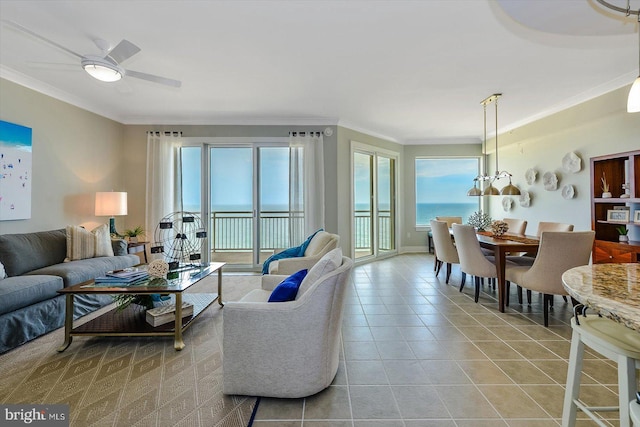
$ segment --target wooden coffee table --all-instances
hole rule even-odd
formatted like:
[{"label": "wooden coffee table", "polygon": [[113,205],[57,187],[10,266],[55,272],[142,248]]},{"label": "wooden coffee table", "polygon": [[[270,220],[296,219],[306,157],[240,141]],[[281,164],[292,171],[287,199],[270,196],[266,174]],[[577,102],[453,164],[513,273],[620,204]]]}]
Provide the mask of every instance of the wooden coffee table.
[{"label": "wooden coffee table", "polygon": [[[62,352],[71,344],[73,336],[174,336],[174,348],[179,351],[185,347],[182,334],[198,316],[212,304],[217,301],[222,308],[222,267],[226,264],[222,262],[214,262],[206,266],[190,268],[178,272],[178,278],[167,280],[165,285],[157,286],[134,285],[130,286],[112,286],[96,285],[94,280],[83,282],[58,291],[66,296],[65,331],[65,339],[63,344],[58,348],[58,352]],[[177,322],[171,322],[154,327],[146,322],[145,311],[133,303],[125,309],[120,311],[116,308],[93,319],[79,326],[73,327],[74,297],[77,294],[170,294],[176,307],[176,316]],[[217,271],[218,273],[218,293],[184,293],[185,290]],[[182,302],[188,302],[194,305],[193,315],[182,318]]]}]

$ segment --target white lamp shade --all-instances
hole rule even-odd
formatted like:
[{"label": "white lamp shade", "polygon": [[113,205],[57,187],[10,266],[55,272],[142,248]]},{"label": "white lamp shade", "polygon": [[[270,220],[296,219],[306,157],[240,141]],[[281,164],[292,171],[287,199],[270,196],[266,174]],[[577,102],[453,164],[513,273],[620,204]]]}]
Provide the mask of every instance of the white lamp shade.
[{"label": "white lamp shade", "polygon": [[630,90],[628,98],[627,109],[628,113],[640,112],[640,75],[634,82]]},{"label": "white lamp shade", "polygon": [[95,202],[95,216],[110,216],[127,215],[127,192],[97,192]]}]

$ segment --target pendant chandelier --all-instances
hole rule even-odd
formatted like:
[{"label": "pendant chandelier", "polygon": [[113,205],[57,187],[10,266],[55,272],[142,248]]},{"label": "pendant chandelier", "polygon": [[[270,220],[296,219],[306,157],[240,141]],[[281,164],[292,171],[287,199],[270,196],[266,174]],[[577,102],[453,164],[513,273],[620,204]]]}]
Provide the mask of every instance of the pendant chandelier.
[{"label": "pendant chandelier", "polygon": [[[511,180],[512,176],[508,171],[500,171],[498,165],[498,98],[503,94],[497,93],[488,97],[481,102],[484,110],[484,127],[483,150],[483,173],[474,178],[474,187],[467,192],[467,196],[482,196],[509,195],[520,195],[520,191],[517,187],[513,185]],[[488,105],[494,102],[495,110],[495,175],[489,175],[486,173],[487,167],[487,158],[485,150],[486,146],[487,122],[486,110]],[[499,191],[493,184],[503,178],[509,178],[509,184]],[[487,183],[483,190],[483,183]],[[476,185],[480,183],[479,187]]]},{"label": "pendant chandelier", "polygon": [[630,5],[630,0],[627,0],[627,5],[626,9],[611,4],[604,0],[596,0],[602,5],[610,9],[623,13],[628,17],[635,14],[638,18],[639,50],[639,75],[633,83],[628,96],[627,108],[627,112],[631,113],[640,112],[640,9],[636,11],[631,10]]}]

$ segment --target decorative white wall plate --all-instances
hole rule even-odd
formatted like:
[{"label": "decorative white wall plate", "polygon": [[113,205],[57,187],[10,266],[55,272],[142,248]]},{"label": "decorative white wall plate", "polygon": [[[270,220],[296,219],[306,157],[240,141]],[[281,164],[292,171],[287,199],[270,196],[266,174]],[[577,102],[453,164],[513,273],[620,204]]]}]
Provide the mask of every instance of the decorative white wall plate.
[{"label": "decorative white wall plate", "polygon": [[543,182],[545,190],[549,191],[553,191],[557,190],[558,182],[557,176],[555,173],[551,172],[546,172],[543,176]]},{"label": "decorative white wall plate", "polygon": [[564,156],[562,160],[562,164],[563,170],[569,173],[578,173],[581,169],[581,158],[577,156],[574,152],[569,152]]},{"label": "decorative white wall plate", "polygon": [[525,172],[525,179],[528,185],[533,185],[533,184],[536,180],[537,176],[537,172],[535,169],[531,168]]},{"label": "decorative white wall plate", "polygon": [[565,199],[570,199],[574,198],[575,194],[575,190],[573,185],[568,184],[563,186],[562,191],[562,197]]},{"label": "decorative white wall plate", "polygon": [[504,211],[507,212],[511,209],[513,201],[510,197],[504,197],[502,200],[502,206]]},{"label": "decorative white wall plate", "polygon": [[527,191],[521,191],[521,195],[519,197],[519,202],[521,206],[521,207],[525,207],[525,208],[530,206],[531,200],[530,193]]}]

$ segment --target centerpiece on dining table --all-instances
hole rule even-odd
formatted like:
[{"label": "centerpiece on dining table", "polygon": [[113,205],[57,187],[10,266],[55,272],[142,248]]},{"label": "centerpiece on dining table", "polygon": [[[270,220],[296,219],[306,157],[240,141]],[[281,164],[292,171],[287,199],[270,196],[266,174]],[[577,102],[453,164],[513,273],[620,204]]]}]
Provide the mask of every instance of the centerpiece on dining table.
[{"label": "centerpiece on dining table", "polygon": [[501,238],[509,229],[509,224],[503,221],[497,220],[498,221],[493,221],[491,224],[491,233],[494,237]]},{"label": "centerpiece on dining table", "polygon": [[498,238],[502,238],[503,235],[507,232],[509,228],[508,224],[504,221],[498,220],[492,222],[490,226],[493,237]]},{"label": "centerpiece on dining table", "polygon": [[490,227],[492,222],[492,218],[488,214],[481,211],[477,211],[470,215],[468,219],[468,224],[474,227],[478,232],[483,232]]}]

